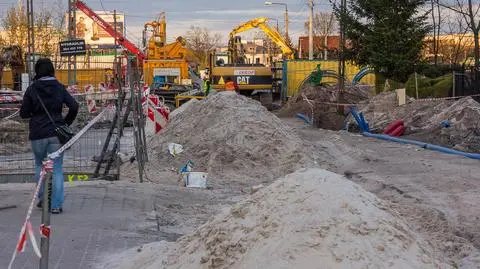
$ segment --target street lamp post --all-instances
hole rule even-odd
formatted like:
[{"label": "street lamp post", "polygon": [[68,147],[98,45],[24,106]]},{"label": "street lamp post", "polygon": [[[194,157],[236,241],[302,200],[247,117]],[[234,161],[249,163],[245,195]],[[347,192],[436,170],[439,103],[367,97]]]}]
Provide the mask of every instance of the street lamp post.
[{"label": "street lamp post", "polygon": [[277,2],[273,2],[267,1],[265,3],[266,6],[277,5],[281,5],[285,6],[285,39],[288,40],[288,7],[286,3]]},{"label": "street lamp post", "polygon": [[272,20],[276,22],[276,29],[278,33],[279,30],[279,23],[278,19],[269,17],[269,18],[267,19]]}]

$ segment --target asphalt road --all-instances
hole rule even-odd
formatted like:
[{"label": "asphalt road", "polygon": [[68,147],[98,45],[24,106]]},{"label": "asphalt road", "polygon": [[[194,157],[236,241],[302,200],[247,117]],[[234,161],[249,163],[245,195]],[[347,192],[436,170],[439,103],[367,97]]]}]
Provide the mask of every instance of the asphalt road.
[{"label": "asphalt road", "polygon": [[[113,183],[97,181],[88,183],[78,183],[66,186],[66,197],[63,214],[52,216],[52,231],[49,269],[75,269],[94,268],[97,261],[106,255],[120,252],[133,247],[137,247],[145,243],[164,240],[174,241],[183,234],[187,233],[205,221],[218,210],[218,204],[230,199],[228,195],[224,195],[215,191],[188,189],[171,185],[147,184],[139,184],[120,182]],[[0,268],[6,268],[16,245],[18,234],[24,219],[30,198],[34,188],[34,184],[1,184],[0,189],[0,207],[7,205],[16,205],[16,208],[0,210]],[[29,268],[38,268],[39,261],[33,252],[29,242],[25,252],[18,255],[13,268],[18,269]],[[40,224],[41,210],[35,209],[32,218],[32,223],[36,232]]]}]

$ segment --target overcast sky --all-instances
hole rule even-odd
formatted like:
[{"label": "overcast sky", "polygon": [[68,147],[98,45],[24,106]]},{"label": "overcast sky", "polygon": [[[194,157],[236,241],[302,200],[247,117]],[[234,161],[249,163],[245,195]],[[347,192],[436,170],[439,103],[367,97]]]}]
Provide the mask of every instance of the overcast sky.
[{"label": "overcast sky", "polygon": [[[104,10],[111,11],[115,10],[126,13],[127,36],[136,43],[141,37],[141,30],[145,22],[153,19],[163,10],[167,15],[167,36],[172,37],[185,34],[189,27],[193,25],[207,28],[215,32],[220,32],[226,38],[231,29],[240,24],[256,17],[268,17],[278,19],[280,28],[284,28],[284,6],[277,5],[273,6],[265,6],[263,0],[149,0],[84,0],[94,10]],[[308,18],[308,0],[280,0],[279,2],[288,4],[290,24],[289,22],[289,31],[295,42],[298,36],[304,34],[303,24]],[[315,0],[315,11],[330,9],[329,0]],[[34,0],[34,5],[39,7],[43,5],[48,8],[57,0]],[[0,10],[5,10],[9,5],[16,4],[18,0],[0,0]],[[245,33],[244,37],[254,37],[255,29]],[[60,0],[66,8],[68,1]],[[271,20],[272,24],[276,24],[276,20]]]}]

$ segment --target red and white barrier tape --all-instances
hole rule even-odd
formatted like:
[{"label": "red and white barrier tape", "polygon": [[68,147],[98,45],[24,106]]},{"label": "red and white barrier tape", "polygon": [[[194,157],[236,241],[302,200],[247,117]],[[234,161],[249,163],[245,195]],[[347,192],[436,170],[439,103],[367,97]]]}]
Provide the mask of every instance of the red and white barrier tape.
[{"label": "red and white barrier tape", "polygon": [[0,111],[16,111],[20,109],[20,107],[2,107],[4,108],[0,108]]},{"label": "red and white barrier tape", "polygon": [[356,106],[359,104],[349,104],[341,103],[325,102],[317,102],[317,104],[333,105],[334,106],[342,106],[346,107],[351,106]]},{"label": "red and white barrier tape", "polygon": [[25,251],[26,240],[27,242],[27,236],[29,237],[33,248],[36,255],[41,259],[41,253],[38,246],[33,230],[30,220],[37,197],[43,182],[48,171],[49,172],[53,172],[53,160],[48,160],[43,162],[42,169],[38,180],[37,185],[28,209],[26,217],[19,234],[18,238],[19,238],[9,264],[8,269],[11,269],[14,262],[16,258],[17,253]]},{"label": "red and white barrier tape", "polygon": [[460,96],[452,97],[435,98],[431,98],[417,99],[412,102],[414,102],[418,101],[422,102],[429,101],[437,101],[448,100],[459,99],[469,97],[480,97],[480,94],[475,94],[477,95]]},{"label": "red and white barrier tape", "polygon": [[[29,237],[33,247],[34,251],[39,258],[41,258],[41,253],[38,247],[38,245],[31,226],[30,220],[34,205],[42,184],[41,183],[44,179],[47,172],[53,172],[53,159],[57,158],[62,153],[68,148],[72,146],[81,136],[97,122],[101,119],[103,115],[107,110],[112,108],[112,106],[109,106],[105,109],[91,121],[81,130],[68,142],[57,151],[48,155],[48,160],[43,163],[42,168],[38,182],[32,199],[26,215],[25,221],[21,229],[16,247],[9,264],[8,269],[11,269],[14,261],[18,252],[23,252],[25,248],[26,240],[27,236]],[[42,237],[50,237],[51,228],[50,226],[46,226],[42,224],[40,228],[40,232]]]},{"label": "red and white barrier tape", "polygon": [[[461,96],[453,97],[433,98],[416,99],[411,102],[411,103],[415,102],[419,102],[438,101],[451,100],[464,98],[469,97],[480,97],[480,94],[475,94],[477,95]],[[346,106],[344,107],[353,106],[357,106],[362,104],[347,104],[343,103],[323,102],[316,102],[316,104],[320,104],[338,106]],[[365,103],[365,105],[367,104],[369,103]]]},{"label": "red and white barrier tape", "polygon": [[93,119],[84,127],[71,139],[58,150],[55,152],[48,155],[47,157],[52,160],[60,156],[63,152],[69,148],[82,136],[96,123],[100,120],[101,120],[105,112],[112,108],[114,106],[107,106],[106,108]]}]

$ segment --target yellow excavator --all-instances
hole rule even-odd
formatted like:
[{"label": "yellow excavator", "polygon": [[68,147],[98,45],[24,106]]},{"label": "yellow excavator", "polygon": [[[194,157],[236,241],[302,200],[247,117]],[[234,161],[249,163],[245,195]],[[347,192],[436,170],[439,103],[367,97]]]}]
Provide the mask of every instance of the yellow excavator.
[{"label": "yellow excavator", "polygon": [[254,28],[259,28],[278,46],[282,53],[284,58],[292,59],[294,55],[293,49],[289,46],[285,40],[278,31],[268,26],[268,18],[264,17],[259,17],[261,18],[256,18],[238,26],[232,30],[232,31],[229,35],[229,49],[231,60],[230,62],[234,63],[243,62],[243,50],[239,49],[241,44],[240,39],[235,36],[238,34],[247,31]]},{"label": "yellow excavator", "polygon": [[263,103],[271,102],[273,93],[279,93],[280,89],[276,86],[278,81],[281,77],[273,68],[258,64],[246,64],[245,61],[243,46],[240,38],[237,34],[252,29],[257,28],[263,31],[278,47],[281,51],[284,59],[292,59],[294,56],[294,52],[279,32],[268,26],[268,18],[260,17],[249,21],[240,25],[233,29],[229,36],[229,45],[228,56],[217,54],[214,52],[210,54],[209,69],[209,78],[213,89],[223,89],[226,79],[231,79],[239,84],[239,89],[242,94],[249,95],[257,94]]}]

